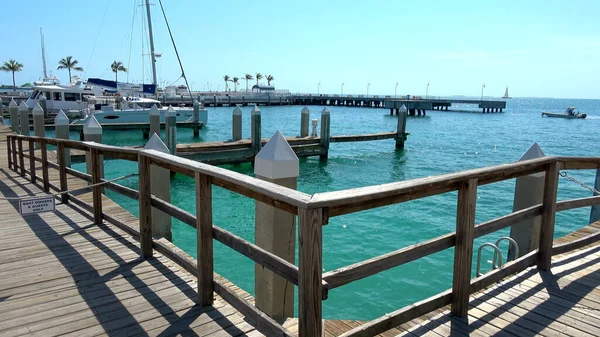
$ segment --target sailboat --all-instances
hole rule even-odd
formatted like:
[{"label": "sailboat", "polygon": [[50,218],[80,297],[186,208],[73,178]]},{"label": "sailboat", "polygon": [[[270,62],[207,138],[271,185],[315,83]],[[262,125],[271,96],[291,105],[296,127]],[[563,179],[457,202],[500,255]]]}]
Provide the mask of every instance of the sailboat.
[{"label": "sailboat", "polygon": [[511,97],[509,95],[508,90],[508,86],[507,86],[503,97],[501,98],[507,99],[511,99]]}]

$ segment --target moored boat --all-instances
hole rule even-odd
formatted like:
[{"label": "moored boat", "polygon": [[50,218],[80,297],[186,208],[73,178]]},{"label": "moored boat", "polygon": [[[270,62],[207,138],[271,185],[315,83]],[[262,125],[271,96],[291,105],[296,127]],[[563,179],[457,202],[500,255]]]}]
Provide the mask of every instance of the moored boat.
[{"label": "moored boat", "polygon": [[565,111],[564,113],[548,112],[542,112],[542,118],[543,116],[555,118],[574,119],[584,119],[588,116],[585,114],[580,114],[579,112],[575,112],[575,107],[568,107]]}]

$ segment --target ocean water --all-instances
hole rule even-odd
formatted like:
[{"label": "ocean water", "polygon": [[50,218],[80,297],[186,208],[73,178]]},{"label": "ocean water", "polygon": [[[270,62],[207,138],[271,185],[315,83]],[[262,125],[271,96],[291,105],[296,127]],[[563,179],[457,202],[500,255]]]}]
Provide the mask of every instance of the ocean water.
[{"label": "ocean water", "polygon": [[[547,155],[582,156],[600,156],[600,147],[596,139],[600,124],[600,100],[517,98],[508,101],[506,112],[495,114],[471,113],[472,107],[457,105],[452,108],[460,111],[428,111],[426,117],[409,118],[407,123],[408,139],[405,150],[396,151],[393,140],[356,143],[331,144],[329,159],[323,162],[316,158],[301,159],[298,189],[307,193],[323,192],[406,180],[515,161],[536,141]],[[455,230],[456,196],[455,192],[333,218],[323,229],[323,272],[329,271],[451,232]],[[324,318],[354,319],[361,320],[372,319],[450,288],[452,280],[453,249],[444,251],[330,291],[329,299],[323,302]],[[214,223],[250,241],[254,242],[254,200],[214,187],[213,198]],[[389,110],[342,107],[329,107],[331,114],[331,135],[395,131],[396,117],[389,115]],[[511,212],[514,184],[513,180],[479,187],[476,217],[477,224]],[[254,293],[253,262],[215,241],[215,270],[250,293]],[[261,107],[263,137],[267,137],[280,130],[287,136],[299,135],[301,106],[286,107]],[[209,123],[195,139],[190,130],[180,130],[177,137],[180,143],[231,139],[231,108],[209,108]],[[193,179],[178,175],[172,179],[172,200],[175,205],[195,213],[194,184]],[[589,207],[557,214],[556,238],[587,225],[589,218]],[[195,257],[196,243],[194,229],[175,220],[173,226],[174,243]],[[141,131],[105,133],[104,142],[116,145],[142,145]],[[588,114],[587,120],[572,120],[541,118],[541,111],[563,111],[569,104]],[[560,200],[589,196],[591,192],[561,177],[558,194]],[[137,171],[137,163],[113,160],[106,162],[106,177],[111,178]],[[109,191],[109,196],[134,214],[138,213],[138,203]],[[595,172],[588,170],[569,173],[588,184],[593,185]],[[506,229],[476,240],[475,250],[484,242],[492,242],[509,233]],[[244,138],[250,135],[250,107],[243,107]],[[250,164],[223,166],[251,176],[254,170]],[[488,252],[483,257],[482,270],[489,270],[492,254]],[[321,107],[310,107],[311,118],[320,118]],[[122,181],[125,186],[137,188],[136,178]],[[75,168],[84,170],[83,164],[78,164]]]}]

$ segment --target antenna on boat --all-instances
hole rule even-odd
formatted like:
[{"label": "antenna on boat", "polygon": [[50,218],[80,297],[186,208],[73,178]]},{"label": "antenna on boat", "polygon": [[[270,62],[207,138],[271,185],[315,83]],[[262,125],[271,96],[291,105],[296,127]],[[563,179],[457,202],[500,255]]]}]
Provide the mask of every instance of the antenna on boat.
[{"label": "antenna on boat", "polygon": [[157,83],[156,66],[156,58],[154,46],[153,35],[152,24],[151,20],[150,5],[149,0],[145,0],[147,13],[149,36],[151,59],[152,70],[153,78],[153,84],[155,88],[155,95],[157,95],[156,88]]},{"label": "antenna on boat", "polygon": [[44,37],[42,32],[42,28],[40,27],[41,46],[42,58],[43,69],[44,77],[44,81],[48,78],[47,71],[45,54]]}]

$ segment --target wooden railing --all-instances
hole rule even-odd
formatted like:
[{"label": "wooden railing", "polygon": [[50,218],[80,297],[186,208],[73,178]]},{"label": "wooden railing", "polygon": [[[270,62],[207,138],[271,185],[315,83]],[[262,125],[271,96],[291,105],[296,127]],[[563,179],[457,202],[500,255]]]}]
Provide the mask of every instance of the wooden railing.
[{"label": "wooden railing", "polygon": [[[104,187],[130,198],[139,200],[139,230],[124,225],[102,210],[101,186],[93,187],[93,208],[71,194],[62,194],[63,203],[71,201],[92,212],[97,223],[103,220],[116,225],[140,239],[142,256],[149,257],[154,249],[167,256],[198,277],[198,302],[202,305],[211,305],[213,290],[249,318],[255,320],[262,331],[268,335],[290,336],[289,331],[227,288],[221,281],[213,278],[213,239],[226,245],[298,286],[299,315],[299,336],[320,336],[322,327],[322,301],[330,290],[455,246],[453,280],[451,289],[367,323],[341,336],[373,336],[429,312],[450,304],[452,313],[461,316],[467,315],[469,295],[534,264],[543,270],[549,270],[552,255],[564,253],[597,241],[600,237],[598,233],[564,244],[553,246],[555,212],[600,204],[600,196],[556,202],[559,169],[600,169],[600,157],[549,157],[407,181],[310,195],[238,173],[152,150],[130,149],[87,142],[9,135],[7,139],[9,166],[23,176],[28,172],[33,182],[41,182],[45,191],[67,191],[67,174],[95,183],[102,181],[100,175],[101,157],[138,161],[139,191],[111,182],[106,183]],[[332,217],[436,195],[458,190],[456,231],[451,233],[322,274],[322,227]],[[298,216],[299,266],[292,264],[257,246],[213,224],[211,191],[213,184]],[[471,279],[474,239],[540,215],[542,222],[539,249],[506,264],[504,268],[495,270],[475,279]],[[520,177],[545,171],[544,199],[542,203],[475,225],[476,198],[478,186]],[[153,195],[149,183],[149,165],[156,165],[194,178],[196,186],[196,214],[189,213]],[[173,249],[164,240],[152,238],[152,206],[197,229],[198,243],[198,261]],[[65,149],[77,149],[90,152],[94,168],[90,175],[66,167],[63,157]],[[59,170],[60,186],[53,186],[48,179],[47,168]],[[56,145],[58,164],[47,161],[47,145]],[[42,178],[36,175],[35,162],[42,162]],[[35,157],[35,143],[40,144],[41,159]],[[23,142],[29,142],[28,155],[23,151]],[[25,167],[24,158],[29,158],[29,170]]]}]

